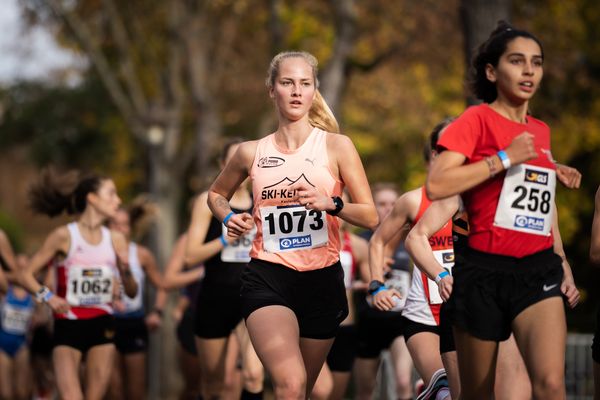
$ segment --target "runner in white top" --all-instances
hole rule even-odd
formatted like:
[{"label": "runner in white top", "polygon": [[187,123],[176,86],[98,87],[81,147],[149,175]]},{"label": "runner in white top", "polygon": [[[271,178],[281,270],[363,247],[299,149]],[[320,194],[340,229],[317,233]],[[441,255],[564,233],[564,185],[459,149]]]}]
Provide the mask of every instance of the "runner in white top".
[{"label": "runner in white top", "polygon": [[[54,366],[59,393],[62,398],[98,400],[102,399],[106,391],[111,369],[105,365],[112,365],[114,354],[114,320],[112,316],[112,298],[118,294],[119,283],[117,278],[120,274],[126,296],[133,297],[137,293],[137,285],[127,264],[128,252],[127,242],[120,233],[110,231],[102,225],[109,218],[115,215],[120,203],[114,183],[111,179],[94,175],[82,176],[78,173],[58,174],[50,170],[45,170],[40,179],[31,189],[32,209],[54,217],[64,212],[79,215],[77,221],[54,230],[34,256],[22,276],[22,285],[39,300],[47,303],[55,313],[55,347],[53,351]],[[57,295],[36,281],[34,274],[47,266],[51,260],[57,261]],[[84,355],[86,356],[86,379],[85,396],[80,383],[79,367]]]}]

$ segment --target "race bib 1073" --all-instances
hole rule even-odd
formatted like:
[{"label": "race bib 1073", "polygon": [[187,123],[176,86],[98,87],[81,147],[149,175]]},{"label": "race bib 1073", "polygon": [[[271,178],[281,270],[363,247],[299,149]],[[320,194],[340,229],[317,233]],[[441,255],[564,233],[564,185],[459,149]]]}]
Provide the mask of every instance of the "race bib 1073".
[{"label": "race bib 1073", "polygon": [[328,241],[327,224],[325,212],[314,210],[308,210],[303,206],[296,205],[292,206],[279,206],[261,207],[260,211],[262,223],[263,242],[264,250],[268,252],[274,253],[307,249],[321,247],[326,245]]}]

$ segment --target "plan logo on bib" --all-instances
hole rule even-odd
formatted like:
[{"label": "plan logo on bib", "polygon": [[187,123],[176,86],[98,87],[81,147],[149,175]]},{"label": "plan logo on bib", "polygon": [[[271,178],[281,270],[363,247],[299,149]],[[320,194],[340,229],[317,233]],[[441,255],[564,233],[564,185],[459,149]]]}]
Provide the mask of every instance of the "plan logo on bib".
[{"label": "plan logo on bib", "polygon": [[295,249],[299,249],[313,246],[312,245],[312,240],[310,235],[305,235],[303,236],[291,237],[285,238],[281,238],[279,241],[280,249],[282,250]]},{"label": "plan logo on bib", "polygon": [[543,231],[544,227],[544,218],[538,218],[530,216],[520,215],[516,215],[514,226],[518,228],[522,228],[534,230],[539,231]]}]

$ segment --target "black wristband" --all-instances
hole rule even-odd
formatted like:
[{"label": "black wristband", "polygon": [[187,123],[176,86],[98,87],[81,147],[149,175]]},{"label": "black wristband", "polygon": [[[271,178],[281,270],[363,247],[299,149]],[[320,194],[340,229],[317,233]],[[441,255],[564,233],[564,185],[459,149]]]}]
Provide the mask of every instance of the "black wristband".
[{"label": "black wristband", "polygon": [[335,210],[326,210],[327,214],[334,216],[338,215],[341,210],[343,209],[344,205],[344,203],[340,196],[333,196],[332,199],[335,206]]}]

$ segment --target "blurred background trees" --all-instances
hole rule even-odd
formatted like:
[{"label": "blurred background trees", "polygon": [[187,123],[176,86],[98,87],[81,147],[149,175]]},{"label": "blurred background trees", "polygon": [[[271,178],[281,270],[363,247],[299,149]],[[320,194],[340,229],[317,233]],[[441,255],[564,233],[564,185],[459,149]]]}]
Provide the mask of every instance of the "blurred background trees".
[{"label": "blurred background trees", "polygon": [[596,305],[598,274],[590,267],[587,256],[594,193],[600,181],[599,157],[600,138],[600,8],[594,0],[532,0],[520,3],[507,0],[390,1],[382,0],[210,0],[18,0],[24,19],[32,26],[46,26],[62,46],[80,55],[85,61],[75,84],[56,81],[18,82],[0,88],[0,194],[0,225],[7,228],[21,247],[32,251],[54,222],[29,216],[24,198],[28,181],[44,165],[97,169],[114,177],[125,201],[142,192],[149,192],[162,211],[149,241],[163,263],[177,234],[187,226],[187,202],[193,194],[203,190],[216,173],[215,158],[225,138],[235,135],[251,139],[270,133],[277,122],[263,83],[271,56],[282,49],[302,49],[313,53],[321,62],[322,92],[339,119],[343,132],[353,138],[371,181],[393,181],[406,190],[422,184],[425,174],[421,148],[430,129],[444,117],[460,115],[468,99],[463,82],[470,52],[487,37],[498,19],[504,18],[538,35],[545,45],[545,76],[541,90],[531,104],[533,114],[547,122],[553,129],[553,154],[559,161],[577,167],[584,175],[583,187],[577,191],[558,190],[558,206],[563,237],[578,283],[585,294],[581,306],[569,313],[570,329],[592,331]]}]

